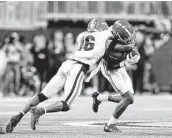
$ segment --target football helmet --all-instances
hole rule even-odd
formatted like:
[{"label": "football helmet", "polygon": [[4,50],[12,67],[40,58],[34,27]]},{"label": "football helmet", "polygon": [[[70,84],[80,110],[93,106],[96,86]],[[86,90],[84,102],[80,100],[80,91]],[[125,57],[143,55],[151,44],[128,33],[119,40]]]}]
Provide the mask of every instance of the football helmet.
[{"label": "football helmet", "polygon": [[135,31],[133,27],[129,22],[123,20],[119,20],[115,22],[112,26],[112,32],[116,37],[117,40],[121,43],[126,45],[128,44],[135,43]]},{"label": "football helmet", "polygon": [[107,23],[100,19],[96,18],[94,19],[93,19],[89,22],[87,27],[87,31],[92,32],[97,32],[98,30],[98,32],[106,30],[108,30],[109,25],[108,27]]}]

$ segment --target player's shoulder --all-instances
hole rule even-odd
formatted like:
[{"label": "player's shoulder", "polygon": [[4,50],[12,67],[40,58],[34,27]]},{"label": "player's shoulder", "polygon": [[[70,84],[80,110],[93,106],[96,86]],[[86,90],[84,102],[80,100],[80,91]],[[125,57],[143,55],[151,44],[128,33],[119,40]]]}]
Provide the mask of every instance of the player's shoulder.
[{"label": "player's shoulder", "polygon": [[113,36],[112,34],[109,30],[105,30],[101,32],[98,32],[97,34],[98,38],[103,40],[107,40],[109,38]]},{"label": "player's shoulder", "polygon": [[77,40],[78,41],[88,33],[87,31],[83,31],[85,32],[81,32],[79,35],[78,33]]}]

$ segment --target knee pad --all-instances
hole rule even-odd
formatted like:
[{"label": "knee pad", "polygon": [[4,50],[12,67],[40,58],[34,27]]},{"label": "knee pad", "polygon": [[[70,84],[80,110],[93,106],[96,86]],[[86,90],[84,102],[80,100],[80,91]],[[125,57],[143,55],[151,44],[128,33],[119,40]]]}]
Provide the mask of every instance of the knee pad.
[{"label": "knee pad", "polygon": [[48,99],[43,93],[39,93],[38,96],[40,102],[42,102]]},{"label": "knee pad", "polygon": [[65,101],[61,101],[63,105],[63,107],[62,111],[68,111],[70,109],[68,105]]},{"label": "knee pad", "polygon": [[130,102],[130,104],[133,104],[134,102],[134,97],[131,97]]},{"label": "knee pad", "polygon": [[32,98],[31,98],[29,102],[31,106],[35,106],[41,102],[46,101],[44,100],[48,99],[44,94],[40,93],[38,94]]}]

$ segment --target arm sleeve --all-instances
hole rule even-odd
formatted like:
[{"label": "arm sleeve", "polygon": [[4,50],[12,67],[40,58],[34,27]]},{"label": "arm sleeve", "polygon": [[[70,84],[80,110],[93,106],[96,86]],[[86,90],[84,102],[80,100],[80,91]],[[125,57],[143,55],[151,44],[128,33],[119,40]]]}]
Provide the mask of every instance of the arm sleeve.
[{"label": "arm sleeve", "polygon": [[115,52],[131,52],[133,48],[129,46],[122,46],[120,47],[114,47],[113,50]]},{"label": "arm sleeve", "polygon": [[110,48],[112,52],[131,52],[134,46],[133,44],[127,45],[117,44],[117,40],[112,40],[110,44],[109,43],[109,48]]}]

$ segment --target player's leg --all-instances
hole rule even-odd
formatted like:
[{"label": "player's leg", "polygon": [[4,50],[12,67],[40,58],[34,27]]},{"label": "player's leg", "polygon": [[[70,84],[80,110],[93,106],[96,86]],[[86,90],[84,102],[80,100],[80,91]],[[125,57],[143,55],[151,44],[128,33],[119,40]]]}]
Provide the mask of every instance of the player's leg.
[{"label": "player's leg", "polygon": [[101,103],[102,102],[107,101],[112,102],[119,103],[122,99],[121,95],[116,94],[114,95],[108,95],[100,94],[97,92],[95,92],[92,94],[93,100],[92,108],[95,113],[98,112],[99,106]]},{"label": "player's leg", "polygon": [[24,107],[19,113],[16,114],[18,115],[13,116],[10,120],[6,127],[6,132],[11,133],[16,126],[20,121],[25,114],[29,111],[30,111],[31,107],[38,105],[39,103],[47,99],[42,93],[41,93],[37,95],[32,98]]},{"label": "player's leg", "polygon": [[99,94],[98,92],[94,92],[92,96],[95,97],[96,97],[96,98],[99,102],[108,101],[112,102],[119,103],[122,99],[121,95],[117,94],[109,94],[111,95],[107,94],[109,95],[105,94],[107,95],[103,94]]},{"label": "player's leg", "polygon": [[[94,112],[98,112],[99,106],[101,103],[101,102],[106,101],[114,102],[117,103],[121,101],[122,99],[121,95],[118,94],[114,95],[108,95],[100,94],[97,92],[95,92],[92,94],[93,100],[92,108]],[[101,66],[101,71],[103,75],[109,82],[111,81],[108,74],[109,74],[106,69],[105,62],[102,61]],[[111,84],[112,86],[112,83]]]},{"label": "player's leg", "polygon": [[80,64],[76,65],[78,66],[72,66],[70,72],[67,77],[65,84],[64,91],[65,89],[65,95],[66,99],[64,101],[60,101],[54,104],[44,108],[44,112],[46,109],[46,113],[49,113],[62,111],[69,110],[69,107],[73,100],[78,95],[81,90],[79,90],[83,87],[81,87],[83,83],[84,74],[82,65]]},{"label": "player's leg", "polygon": [[68,75],[65,84],[65,97],[66,97],[64,101],[59,101],[52,105],[48,106],[44,108],[34,108],[32,113],[31,126],[34,131],[36,127],[34,126],[36,125],[35,123],[40,116],[46,113],[50,113],[62,111],[68,111],[70,108],[71,103],[79,96],[81,91],[84,78],[84,69],[83,65],[79,64],[73,64],[75,65],[71,66],[70,71],[69,70]]},{"label": "player's leg", "polygon": [[42,92],[36,95],[30,99],[28,103],[26,103],[23,109],[16,115],[12,117],[6,127],[6,131],[10,133],[12,132],[14,128],[20,121],[25,114],[30,111],[32,107],[36,106],[40,103],[46,100],[51,97],[55,94],[64,86],[65,80],[66,79],[63,74],[62,69],[63,68],[59,69],[58,73],[53,77],[42,91]]},{"label": "player's leg", "polygon": [[[80,94],[82,87],[84,77],[84,73],[83,72],[79,72],[81,73],[78,73],[78,77],[76,77],[74,83],[73,80],[74,80],[73,77],[68,77],[65,84],[65,92],[67,92],[68,94],[66,95],[66,99],[64,101],[60,101],[54,104],[44,108],[44,110],[42,110],[42,114],[46,113],[50,113],[62,111],[68,111],[70,108],[71,103],[73,103],[73,102]],[[69,91],[70,93],[68,93]]]},{"label": "player's leg", "polygon": [[119,94],[115,95],[109,95],[108,97],[108,101],[112,102],[119,103],[122,99],[121,95],[117,95]]},{"label": "player's leg", "polygon": [[105,126],[104,130],[107,132],[116,131],[118,131],[119,130],[115,127],[113,126],[116,124],[116,120],[121,116],[128,106],[134,102],[134,95],[133,97],[134,92],[132,88],[132,84],[130,79],[125,69],[120,69],[119,71],[110,73],[109,76],[109,80],[113,87],[117,92],[121,94],[122,99],[117,105],[112,116],[108,122]]},{"label": "player's leg", "polygon": [[[122,114],[128,106],[129,105],[133,103],[133,93],[131,81],[125,69],[120,69],[117,71],[107,71],[103,63],[101,69],[103,76],[108,79],[108,80],[111,84],[116,92],[118,92],[121,96],[121,100],[120,97],[116,97],[116,96],[110,98],[112,98],[111,101],[114,97],[115,100],[114,101],[118,102],[118,105],[117,105],[113,114],[113,115],[109,121],[105,126],[104,129],[106,132],[115,131],[119,131],[114,124],[116,123],[116,121]],[[102,101],[108,100],[109,97],[107,96],[103,98],[102,99]],[[101,98],[99,99],[100,101],[101,99]]]}]

